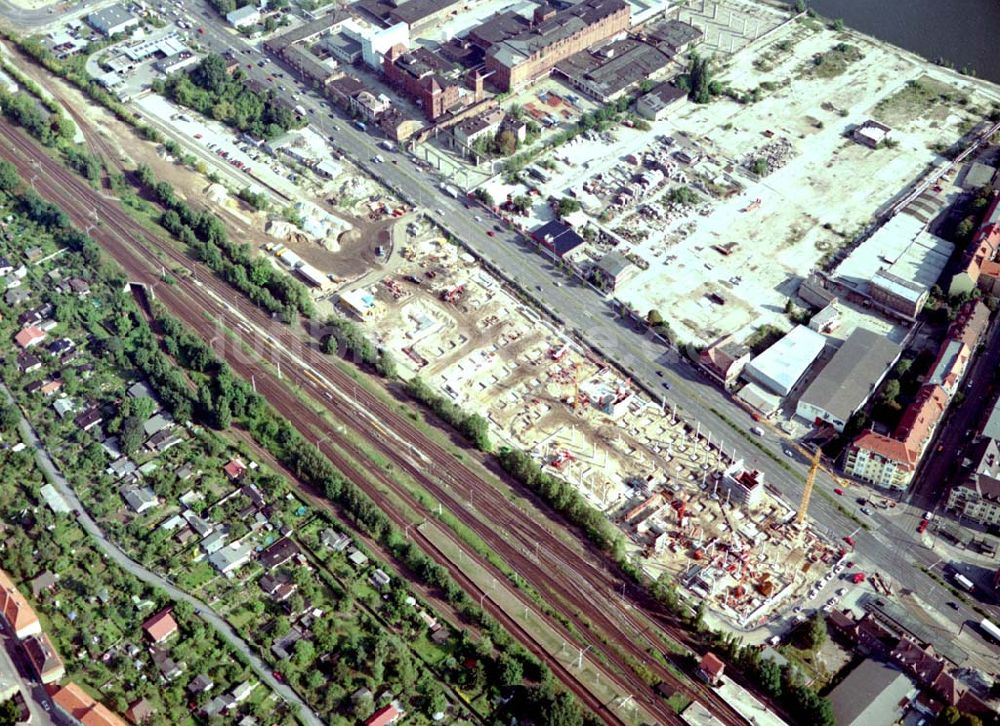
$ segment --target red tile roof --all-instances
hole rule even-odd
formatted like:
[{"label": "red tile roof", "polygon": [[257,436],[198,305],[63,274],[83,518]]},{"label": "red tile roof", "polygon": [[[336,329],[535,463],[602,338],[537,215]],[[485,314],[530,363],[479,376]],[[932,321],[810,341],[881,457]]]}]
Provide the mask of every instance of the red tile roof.
[{"label": "red tile roof", "polygon": [[707,652],[702,658],[699,664],[699,669],[706,673],[714,680],[721,676],[725,667],[724,663],[716,656],[711,652]]},{"label": "red tile roof", "polygon": [[[989,322],[990,312],[989,308],[979,300],[970,300],[962,305],[956,318],[949,328],[948,338],[961,341],[971,349],[975,348],[979,341]],[[998,263],[989,263],[995,265]]]},{"label": "red tile roof", "polygon": [[84,726],[126,726],[125,721],[94,699],[79,686],[71,682],[55,691],[52,695],[52,699],[58,707]]},{"label": "red tile roof", "polygon": [[43,340],[46,336],[45,332],[35,326],[29,326],[19,331],[15,336],[15,342],[22,348],[27,348]]},{"label": "red tile roof", "polygon": [[36,614],[6,573],[0,570],[0,610],[11,627],[20,638],[40,631],[40,624]]},{"label": "red tile roof", "polygon": [[903,441],[910,450],[916,452],[918,458],[932,430],[938,423],[946,410],[949,400],[948,393],[939,385],[926,385],[920,389],[916,398],[906,410],[895,432],[895,438]]},{"label": "red tile roof", "polygon": [[365,726],[387,726],[393,723],[401,717],[402,713],[392,703],[379,709],[370,717],[365,722]]},{"label": "red tile roof", "polygon": [[172,609],[168,607],[152,616],[143,623],[142,627],[149,639],[156,644],[164,641],[177,631],[178,627],[171,614]]},{"label": "red tile roof", "polygon": [[233,479],[240,479],[246,471],[247,467],[238,459],[232,459],[223,467],[226,474]]},{"label": "red tile roof", "polygon": [[852,447],[865,450],[901,464],[902,468],[910,469],[915,466],[916,458],[902,441],[877,433],[871,430],[865,430],[852,442]]}]

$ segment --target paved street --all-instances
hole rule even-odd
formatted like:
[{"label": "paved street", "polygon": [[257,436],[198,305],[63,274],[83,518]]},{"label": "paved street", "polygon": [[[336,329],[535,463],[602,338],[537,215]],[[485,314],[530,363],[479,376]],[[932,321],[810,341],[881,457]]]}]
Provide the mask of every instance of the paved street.
[{"label": "paved street", "polygon": [[[346,155],[413,204],[422,207],[446,229],[509,278],[597,350],[626,370],[633,380],[657,396],[666,396],[666,403],[725,446],[765,473],[766,481],[778,489],[793,508],[800,498],[808,465],[801,457],[784,457],[785,440],[770,430],[751,443],[743,435],[753,424],[748,415],[711,384],[686,360],[617,316],[606,298],[587,286],[568,282],[564,274],[535,252],[533,243],[514,233],[500,230],[492,237],[485,233],[495,223],[487,217],[479,224],[463,202],[440,192],[435,173],[423,170],[402,154],[388,154],[378,146],[380,139],[360,131],[335,111],[336,119],[330,119],[332,104],[310,92],[287,69],[271,85],[285,85],[288,93],[302,92],[299,102],[307,109],[312,127],[325,135]],[[922,509],[899,505],[889,518],[877,509],[873,518],[858,514],[873,530],[865,531],[839,512],[831,501],[836,483],[822,471],[816,486],[828,495],[813,494],[810,514],[818,527],[837,540],[850,533],[856,541],[859,565],[872,562],[899,585],[924,594],[926,600],[960,627],[966,615],[948,608],[949,594],[916,569],[915,564],[933,567],[941,558],[919,544],[914,530]],[[195,26],[204,29],[195,38],[216,53],[233,50],[253,63],[246,73],[267,85],[267,75],[277,75],[281,62],[274,58],[264,69],[256,67],[260,47],[232,31],[206,2],[189,0],[186,11]],[[25,13],[22,25],[51,23],[54,16]],[[855,497],[867,490],[851,490],[838,502],[847,509],[856,510]],[[378,153],[397,161],[374,166],[370,159]],[[711,409],[720,412],[741,429],[737,433]],[[757,446],[765,447],[792,471],[765,455]],[[957,427],[950,435],[960,437],[965,428]],[[672,386],[668,394],[662,386],[665,380]],[[0,0],[0,12],[6,12],[6,5]]]},{"label": "paved street", "polygon": [[[26,444],[34,449],[36,462],[48,482],[52,484],[75,511],[81,512],[77,521],[91,537],[104,556],[143,582],[163,590],[174,600],[188,603],[203,620],[215,628],[228,642],[245,656],[258,677],[288,702],[298,708],[300,719],[309,726],[321,726],[322,722],[291,688],[275,679],[269,667],[256,654],[255,650],[241,638],[231,626],[204,603],[176,587],[166,579],[148,570],[130,558],[105,536],[98,524],[90,517],[66,479],[55,465],[30,423],[22,416],[18,426]],[[0,389],[9,402],[13,402],[13,398],[5,385],[0,384]]]},{"label": "paved street", "polygon": [[[747,464],[763,471],[767,482],[777,488],[794,509],[801,496],[809,464],[800,457],[785,457],[786,440],[769,430],[752,444],[711,410],[720,412],[744,432],[754,425],[748,414],[708,381],[685,358],[620,318],[605,297],[586,285],[568,281],[564,274],[535,251],[534,243],[511,230],[497,231],[493,237],[486,233],[497,222],[486,216],[478,223],[463,200],[456,200],[439,190],[440,179],[401,153],[389,154],[378,146],[381,139],[358,130],[337,111],[335,121],[329,117],[334,106],[317,94],[309,92],[276,57],[263,69],[254,64],[245,72],[268,86],[267,77],[284,68],[283,75],[269,85],[302,94],[297,102],[306,107],[311,126],[328,138],[343,154],[390,187],[411,204],[424,208],[440,225],[519,286],[589,344],[619,366],[656,397],[662,397],[683,416],[731,452],[734,447]],[[831,501],[836,483],[822,471],[815,485],[829,496],[814,493],[809,511],[817,526],[835,540],[849,534],[856,540],[859,564],[869,561],[903,588],[923,593],[927,602],[954,621],[956,633],[966,616],[947,607],[952,597],[914,566],[934,566],[941,558],[918,543],[914,521],[886,517],[877,509],[873,517],[856,513],[873,531],[866,531],[839,512]],[[244,53],[245,49],[258,47],[230,30],[206,3],[189,2],[205,32],[198,37],[215,53],[231,50],[256,61],[260,52]],[[859,510],[854,498],[868,490],[850,490],[837,502],[849,510]],[[792,473],[754,446],[758,443],[792,468]],[[374,165],[371,160],[377,153],[386,157],[386,163]],[[663,387],[664,380],[672,386],[668,393]]]}]

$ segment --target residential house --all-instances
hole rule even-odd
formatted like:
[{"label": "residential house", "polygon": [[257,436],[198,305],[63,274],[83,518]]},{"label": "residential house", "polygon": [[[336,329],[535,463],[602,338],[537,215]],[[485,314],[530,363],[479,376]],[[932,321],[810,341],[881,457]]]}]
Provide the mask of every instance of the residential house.
[{"label": "residential house", "polygon": [[403,717],[403,713],[399,707],[394,703],[390,703],[374,712],[369,718],[365,720],[365,726],[388,726],[396,722]]},{"label": "residential house", "polygon": [[79,414],[74,420],[75,425],[80,429],[87,432],[103,422],[103,415],[100,408],[96,406],[92,406]]},{"label": "residential house", "polygon": [[22,304],[31,298],[31,291],[25,287],[19,286],[15,288],[7,290],[4,296],[4,299],[7,305],[14,307]]},{"label": "residential house", "polygon": [[49,570],[45,570],[30,581],[33,599],[38,600],[45,595],[54,591],[57,585],[57,576]]},{"label": "residential house", "polygon": [[355,549],[350,549],[347,560],[357,568],[364,567],[369,561],[366,555],[359,550]]},{"label": "residential house", "polygon": [[158,498],[150,487],[146,486],[142,487],[125,486],[120,489],[120,494],[132,511],[137,514],[141,514],[158,506],[159,502]]},{"label": "residential house", "polygon": [[350,537],[342,533],[338,533],[331,529],[327,528],[322,531],[320,535],[320,540],[323,545],[337,552],[341,552],[345,550],[350,543]]},{"label": "residential house", "polygon": [[62,679],[65,674],[64,664],[48,637],[43,631],[23,640],[24,650],[35,674],[43,684],[48,684]]},{"label": "residential house", "polygon": [[[53,703],[58,711],[75,723],[85,726],[125,726],[125,722],[105,706],[94,699],[76,683],[70,682],[54,691],[51,696]],[[140,723],[138,720],[131,723]]]},{"label": "residential house", "polygon": [[143,622],[142,627],[145,635],[152,643],[157,644],[163,643],[173,635],[178,632],[178,626],[172,615],[172,608],[168,607],[161,610]]},{"label": "residential house", "polygon": [[187,692],[192,695],[196,695],[210,691],[214,687],[214,683],[206,674],[199,674],[187,686]]},{"label": "residential house", "polygon": [[32,372],[41,368],[42,364],[41,360],[32,354],[23,352],[18,354],[16,361],[18,369],[22,374]]},{"label": "residential house", "polygon": [[253,543],[245,539],[240,542],[234,542],[220,549],[208,557],[208,562],[227,578],[232,577],[233,573],[245,564],[250,561],[254,548]]},{"label": "residential house", "polygon": [[41,625],[34,611],[6,573],[0,569],[0,610],[11,631],[21,640],[41,633]]},{"label": "residential house", "polygon": [[703,678],[708,683],[714,685],[719,683],[724,672],[725,665],[719,658],[709,651],[701,659],[697,671],[699,676]]},{"label": "residential house", "polygon": [[174,422],[171,416],[166,413],[160,413],[153,416],[143,423],[143,427],[144,433],[147,438],[164,431],[174,426]]},{"label": "residential house", "polygon": [[38,327],[31,325],[20,330],[15,336],[15,341],[17,345],[23,349],[27,349],[39,344],[46,338],[46,333]]},{"label": "residential house", "polygon": [[169,682],[174,680],[180,676],[183,672],[185,667],[184,663],[178,663],[173,660],[165,649],[154,646],[151,650],[151,654],[153,662],[161,674],[165,681]]},{"label": "residential house", "polygon": [[948,509],[981,524],[990,525],[1000,524],[1000,445],[995,438],[984,438],[976,445],[971,454],[973,465],[966,479],[954,485],[949,493],[947,504]]},{"label": "residential house", "polygon": [[881,487],[892,489],[904,489],[909,486],[921,457],[943,417],[949,401],[948,393],[939,385],[928,384],[921,388],[915,401],[908,407],[892,438],[869,430],[863,432],[848,446],[844,468],[847,473]]},{"label": "residential house", "polygon": [[699,356],[699,365],[706,374],[724,388],[729,389],[734,385],[751,358],[750,348],[734,341],[727,335],[703,349]]},{"label": "residential house", "polygon": [[234,481],[240,481],[246,473],[247,467],[239,458],[233,458],[223,468],[225,473]]},{"label": "residential house", "polygon": [[297,544],[292,540],[286,537],[275,542],[261,552],[259,556],[260,563],[264,569],[269,571],[287,562],[294,557],[300,554],[300,550]]},{"label": "residential house", "polygon": [[61,389],[63,385],[62,379],[54,379],[46,382],[41,386],[40,391],[44,396],[48,397],[53,395]]},{"label": "residential house", "polygon": [[136,725],[147,723],[152,723],[154,719],[155,710],[148,700],[143,697],[131,703],[125,713],[125,715],[129,722]]}]

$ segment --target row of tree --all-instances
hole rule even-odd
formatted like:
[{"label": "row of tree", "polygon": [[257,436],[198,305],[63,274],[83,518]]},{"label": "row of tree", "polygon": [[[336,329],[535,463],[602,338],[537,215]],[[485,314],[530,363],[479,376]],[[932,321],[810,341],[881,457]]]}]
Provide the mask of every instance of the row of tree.
[{"label": "row of tree", "polygon": [[223,223],[217,216],[206,210],[197,210],[178,198],[172,186],[165,182],[157,181],[151,169],[146,165],[140,165],[136,172],[137,181],[165,208],[159,223],[175,237],[189,246],[199,259],[229,283],[248,296],[253,302],[271,313],[276,313],[289,323],[299,314],[311,315],[314,311],[312,300],[304,285],[276,269],[262,256],[253,256],[249,245],[235,243],[229,239]]},{"label": "row of tree", "polygon": [[492,444],[489,433],[489,425],[487,420],[479,414],[466,412],[457,405],[432,389],[418,377],[414,377],[407,384],[407,391],[418,401],[427,407],[440,418],[453,427],[481,451],[487,452],[491,450]]}]

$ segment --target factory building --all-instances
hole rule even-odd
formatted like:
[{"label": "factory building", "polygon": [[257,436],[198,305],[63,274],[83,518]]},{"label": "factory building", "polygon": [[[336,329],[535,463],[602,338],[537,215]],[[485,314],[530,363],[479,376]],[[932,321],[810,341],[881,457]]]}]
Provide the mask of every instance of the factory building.
[{"label": "factory building", "polygon": [[825,422],[841,432],[851,416],[863,406],[901,355],[902,347],[885,337],[863,328],[857,328],[840,347],[829,362],[809,385],[798,401],[796,411],[797,415],[811,423]]},{"label": "factory building", "polygon": [[824,349],[826,341],[824,337],[803,325],[797,325],[787,334],[758,356],[752,359],[745,369],[744,376],[773,392],[782,396],[788,396],[795,386]]},{"label": "factory building", "polygon": [[837,281],[871,300],[887,313],[909,320],[915,320],[929,297],[931,287],[935,285],[947,265],[953,250],[951,243],[928,232],[924,221],[902,212],[889,220],[853,251],[835,270],[834,276]]},{"label": "factory building", "polygon": [[94,12],[87,16],[87,22],[92,28],[106,37],[111,37],[118,34],[126,32],[139,25],[139,19],[121,4],[115,4]]},{"label": "factory building", "polygon": [[536,8],[529,28],[492,45],[486,53],[486,68],[492,74],[492,81],[501,91],[509,91],[532,82],[548,74],[560,61],[628,30],[631,7],[622,0],[585,0],[560,12],[548,5]]}]

